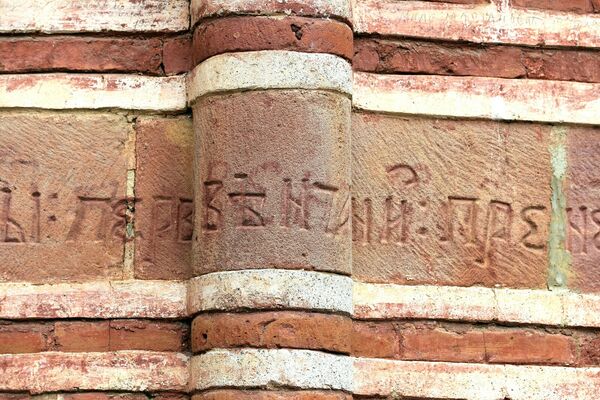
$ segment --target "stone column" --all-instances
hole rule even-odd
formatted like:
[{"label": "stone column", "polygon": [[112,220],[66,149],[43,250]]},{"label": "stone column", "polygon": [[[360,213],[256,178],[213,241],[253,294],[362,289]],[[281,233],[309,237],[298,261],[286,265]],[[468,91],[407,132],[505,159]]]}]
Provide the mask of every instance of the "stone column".
[{"label": "stone column", "polygon": [[[195,137],[195,234],[193,242],[193,274],[189,294],[189,312],[195,317],[192,327],[193,352],[202,353],[192,359],[191,385],[197,399],[262,398],[273,395],[285,398],[347,398],[352,377],[349,357],[351,325],[351,256],[350,137],[352,29],[348,26],[350,7],[346,1],[307,1],[300,2],[199,0],[192,3],[195,69],[189,74],[188,99],[193,109]],[[248,388],[259,390],[251,394],[235,391]],[[216,390],[226,386],[236,390]]]}]

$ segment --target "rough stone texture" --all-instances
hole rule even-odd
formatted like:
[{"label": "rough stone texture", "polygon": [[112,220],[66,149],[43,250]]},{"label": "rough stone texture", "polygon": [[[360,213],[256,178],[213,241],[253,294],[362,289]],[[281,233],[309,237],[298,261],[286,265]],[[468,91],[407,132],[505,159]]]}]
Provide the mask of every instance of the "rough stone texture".
[{"label": "rough stone texture", "polygon": [[599,4],[594,1],[596,0],[572,0],[568,1],[554,0],[510,0],[511,6],[517,7],[539,9],[565,12],[584,13],[600,12]]},{"label": "rough stone texture", "polygon": [[530,79],[514,80],[484,77],[459,77],[412,75],[375,74],[356,72],[354,76],[353,108],[383,113],[393,113],[488,119],[514,121],[529,121],[584,124],[600,124],[600,99],[596,84],[573,82],[549,81]]},{"label": "rough stone texture", "polygon": [[0,145],[0,169],[2,173],[0,181],[0,257],[4,260],[0,269],[0,281],[19,281],[44,282],[122,277],[125,230],[125,220],[120,217],[124,207],[122,200],[126,197],[126,178],[128,165],[133,149],[129,138],[132,128],[123,116],[111,114],[43,113],[29,112],[25,113],[3,112],[0,122],[0,135],[3,139]]},{"label": "rough stone texture", "polygon": [[190,71],[193,67],[192,62],[192,40],[190,35],[184,35],[165,39],[163,45],[163,55],[164,72],[168,75],[183,73]]},{"label": "rough stone texture", "polygon": [[193,396],[191,400],[352,400],[352,395],[344,393],[339,393],[328,391],[259,391],[223,390],[219,390],[200,394]]},{"label": "rough stone texture", "polygon": [[320,350],[346,353],[350,353],[350,343],[352,336],[352,322],[349,317],[343,316],[312,313],[294,312],[267,312],[265,313],[216,314],[201,315],[195,318],[192,325],[192,352],[200,352],[216,348],[254,347],[263,348],[290,348]]},{"label": "rough stone texture", "polygon": [[467,286],[474,285],[543,288],[546,279],[548,226],[550,210],[550,155],[548,150],[550,130],[547,126],[526,124],[392,117],[369,114],[353,114],[353,131],[353,256],[354,278],[365,281]]},{"label": "rough stone texture", "polygon": [[[587,14],[565,13],[506,7],[506,1],[497,1],[473,7],[447,4],[429,1],[360,0],[352,0],[353,25],[355,33],[388,36],[397,36],[483,43],[495,43],[518,44],[532,46],[564,46],[597,48],[600,44],[600,19],[598,14]],[[561,4],[567,7],[573,2],[550,1],[555,4]]]},{"label": "rough stone texture", "polygon": [[579,49],[573,50],[542,50],[513,46],[481,45],[447,42],[434,42],[419,40],[387,40],[364,38],[356,41],[353,65],[355,70],[380,73],[404,73],[446,75],[485,76],[491,77],[540,79],[591,82],[600,82],[600,51]]},{"label": "rough stone texture", "polygon": [[226,270],[273,268],[333,271],[347,274],[351,272],[350,255],[350,142],[350,100],[343,95],[320,91],[287,90],[283,91],[260,91],[208,97],[200,100],[194,107],[194,123],[197,141],[198,178],[196,210],[195,255],[193,270],[195,274]]},{"label": "rough stone texture", "polygon": [[53,74],[30,74],[0,75],[0,108],[9,108],[70,109],[95,109],[118,108],[128,110],[147,110],[178,111],[185,110],[185,80],[184,76],[160,77],[154,77],[119,74],[98,75],[94,74]]},{"label": "rough stone texture", "polygon": [[187,117],[168,118],[150,117],[139,117],[135,123],[136,137],[136,172],[135,193],[136,201],[134,226],[136,231],[135,252],[135,276],[139,279],[185,279],[190,276],[191,256],[191,245],[193,226],[192,214],[193,210],[193,135],[191,119]]},{"label": "rough stone texture", "polygon": [[0,22],[0,33],[30,32],[59,33],[96,32],[115,31],[126,32],[179,31],[188,29],[189,23],[189,2],[185,0],[119,0],[95,2],[82,2],[78,0],[61,0],[50,2],[43,0],[25,0],[17,2],[3,1],[0,5],[0,15],[4,16]]},{"label": "rough stone texture", "polygon": [[268,349],[244,349],[242,350],[212,350],[201,355],[193,356],[190,362],[190,388],[197,390],[204,390],[225,387],[250,388],[269,386],[274,387],[285,387],[291,389],[324,389],[348,391],[352,391],[352,361],[350,357],[308,350]]},{"label": "rough stone texture", "polygon": [[406,328],[401,330],[400,337],[402,345],[401,351],[398,358],[409,360],[447,361],[456,362],[473,362],[480,363],[485,361],[485,339],[482,331],[475,331],[460,333],[439,329],[422,329]]},{"label": "rough stone texture", "polygon": [[9,324],[0,324],[0,354],[28,353],[32,353],[44,351],[48,347],[47,342],[47,338],[50,333],[50,329],[45,326],[32,323],[30,324],[21,324],[17,325]]},{"label": "rough stone texture", "polygon": [[43,37],[39,38],[6,38],[0,39],[0,72],[11,72],[15,73],[70,70],[68,71],[138,72],[157,75],[161,73],[162,50],[161,40],[157,38],[141,39],[117,38],[89,38],[67,37]]},{"label": "rough stone texture", "polygon": [[354,393],[358,395],[387,397],[392,396],[413,398],[493,400],[499,399],[524,400],[542,400],[559,399],[582,400],[594,399],[600,388],[600,368],[584,368],[496,365],[384,360],[370,359],[355,359],[354,366],[355,375],[354,384]]},{"label": "rough stone texture", "polygon": [[245,14],[250,15],[264,15],[281,14],[307,16],[321,17],[334,17],[349,22],[351,18],[351,2],[348,0],[191,0],[191,16],[192,26],[200,20],[208,17]]},{"label": "rough stone texture", "polygon": [[332,20],[291,17],[280,18],[274,17],[233,17],[222,19],[210,20],[199,25],[194,34],[194,66],[206,59],[215,55],[224,53],[263,50],[284,50],[315,53],[329,53],[351,60],[353,52],[353,34],[351,28],[346,24]]},{"label": "rough stone texture", "polygon": [[566,186],[568,227],[564,227],[567,231],[567,248],[570,252],[572,261],[572,275],[569,281],[569,287],[586,292],[600,292],[600,164],[600,151],[599,128],[571,128],[567,134],[568,168]]},{"label": "rough stone texture", "polygon": [[345,276],[308,271],[286,270],[247,270],[245,271],[232,271],[208,274],[190,280],[188,291],[188,314],[193,315],[198,312],[207,311],[236,311],[250,309],[256,310],[293,309],[332,312],[350,314],[352,310],[352,279]]},{"label": "rough stone texture", "polygon": [[96,318],[180,318],[186,316],[186,284],[179,282],[116,281],[110,282],[105,281],[79,284],[68,283],[47,285],[23,284],[0,284],[0,319],[13,319]]},{"label": "rough stone texture", "polygon": [[126,352],[96,353],[69,353],[51,352],[32,354],[0,355],[0,368],[3,372],[0,376],[0,391],[28,392],[33,394],[53,392],[82,390],[115,391],[185,391],[188,375],[188,359],[184,354],[131,351]]},{"label": "rough stone texture", "polygon": [[334,55],[328,54],[306,53],[280,50],[223,54],[212,57],[199,65],[188,75],[188,102],[193,103],[200,97],[211,93],[268,89],[318,89],[338,92],[351,95],[353,90],[351,65],[345,60]]}]

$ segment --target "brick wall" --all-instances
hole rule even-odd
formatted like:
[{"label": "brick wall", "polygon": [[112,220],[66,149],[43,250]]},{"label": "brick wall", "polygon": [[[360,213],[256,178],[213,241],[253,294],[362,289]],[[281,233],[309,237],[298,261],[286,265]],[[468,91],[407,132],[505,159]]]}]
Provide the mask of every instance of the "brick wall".
[{"label": "brick wall", "polygon": [[0,371],[0,399],[314,400],[381,399],[596,399],[600,389],[600,205],[598,199],[600,131],[600,4],[595,0],[565,2],[520,0],[410,1],[374,0],[114,0],[92,3],[76,1],[0,0]]}]

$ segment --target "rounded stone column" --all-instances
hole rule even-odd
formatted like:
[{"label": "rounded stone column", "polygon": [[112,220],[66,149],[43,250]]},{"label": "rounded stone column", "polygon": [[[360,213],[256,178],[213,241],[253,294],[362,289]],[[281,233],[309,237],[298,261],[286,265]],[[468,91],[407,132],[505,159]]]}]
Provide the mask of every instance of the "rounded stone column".
[{"label": "rounded stone column", "polygon": [[272,389],[274,383],[292,389],[317,391],[314,398],[346,398],[351,386],[350,346],[352,325],[351,237],[350,148],[352,31],[349,25],[350,8],[346,1],[230,1],[205,0],[193,2],[195,69],[189,74],[188,99],[193,110],[195,137],[195,235],[193,241],[193,272],[196,277],[190,281],[189,310],[195,317],[192,327],[192,348],[198,355],[193,358],[191,384],[199,400],[243,396],[214,390],[219,387]]}]

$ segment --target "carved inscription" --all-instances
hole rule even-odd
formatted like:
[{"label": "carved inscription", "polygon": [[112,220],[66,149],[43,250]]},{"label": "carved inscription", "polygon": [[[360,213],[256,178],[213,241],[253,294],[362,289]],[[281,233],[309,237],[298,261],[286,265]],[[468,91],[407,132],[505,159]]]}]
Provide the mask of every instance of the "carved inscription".
[{"label": "carved inscription", "polygon": [[[474,254],[473,263],[487,268],[498,249],[516,245],[532,252],[546,251],[547,237],[542,233],[549,220],[550,210],[542,204],[524,205],[515,205],[504,199],[485,200],[462,193],[432,198],[415,199],[413,188],[426,183],[429,177],[421,178],[417,168],[401,163],[386,168],[390,195],[378,198],[352,198],[353,241],[358,245],[419,246],[427,241],[436,241],[441,248],[462,247]],[[586,206],[575,210],[569,209],[571,231],[569,247],[575,251],[586,252],[593,248],[600,251],[600,210],[590,210]]]},{"label": "carved inscription", "polygon": [[319,230],[328,234],[335,236],[350,228],[351,208],[351,199],[348,185],[342,186],[311,179],[311,173],[306,173],[304,178],[294,179],[280,174],[277,168],[271,168],[268,185],[261,183],[264,176],[258,171],[226,173],[213,173],[219,168],[212,168],[203,184],[202,203],[202,234],[218,233],[224,229],[259,230],[272,228],[279,229]]},{"label": "carved inscription", "polygon": [[[194,208],[192,199],[180,197],[158,196],[149,199],[133,198],[78,196],[72,205],[70,214],[58,216],[52,210],[52,203],[63,201],[56,192],[46,194],[35,191],[31,193],[30,200],[24,201],[20,195],[20,202],[15,202],[13,190],[6,184],[0,191],[0,243],[11,244],[43,244],[46,240],[54,242],[123,242],[138,238],[149,241],[152,248],[156,242],[169,241],[184,243],[192,241],[193,227],[193,214]],[[150,228],[146,232],[135,231],[135,205],[149,201],[152,212]],[[64,224],[63,229],[52,229],[52,233],[44,232],[45,220],[47,224]],[[20,219],[13,217],[15,210],[28,211],[19,213]],[[63,236],[57,237],[55,232],[64,232]],[[22,216],[30,214],[28,218]]]}]

